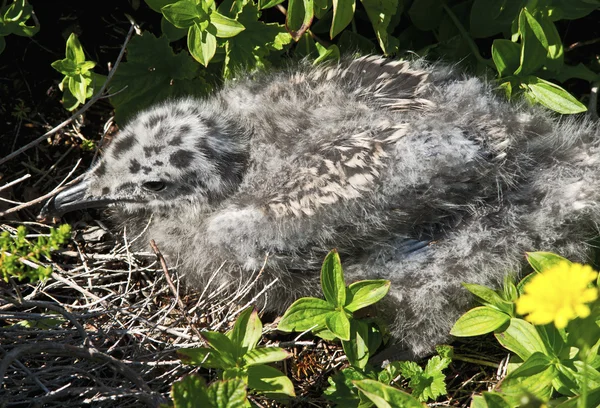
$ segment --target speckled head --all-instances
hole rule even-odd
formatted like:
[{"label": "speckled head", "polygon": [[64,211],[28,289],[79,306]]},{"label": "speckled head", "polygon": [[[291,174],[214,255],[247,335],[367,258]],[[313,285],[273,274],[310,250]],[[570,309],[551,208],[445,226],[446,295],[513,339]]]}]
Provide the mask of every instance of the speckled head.
[{"label": "speckled head", "polygon": [[183,202],[192,202],[200,206],[212,206],[234,191],[241,179],[246,165],[248,139],[241,127],[228,118],[223,118],[214,106],[207,106],[202,100],[184,99],[165,103],[137,115],[120,133],[109,147],[104,156],[87,174],[81,183],[61,192],[43,208],[42,213],[61,214],[76,209],[118,203],[131,210],[143,207],[147,209],[171,207]]}]

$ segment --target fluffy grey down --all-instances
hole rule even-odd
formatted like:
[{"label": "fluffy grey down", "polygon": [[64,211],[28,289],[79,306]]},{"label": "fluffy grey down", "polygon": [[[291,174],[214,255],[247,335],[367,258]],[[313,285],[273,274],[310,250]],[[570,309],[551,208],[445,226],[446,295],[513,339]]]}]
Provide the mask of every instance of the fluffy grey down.
[{"label": "fluffy grey down", "polygon": [[598,234],[597,222],[600,218],[599,125],[583,118],[556,117],[544,110],[510,103],[494,95],[490,85],[441,65],[391,60],[370,56],[325,66],[302,64],[277,72],[258,73],[230,82],[207,99],[184,99],[167,102],[139,113],[122,131],[80,185],[59,194],[48,206],[62,211],[112,202],[116,218],[133,234],[149,224],[143,242],[153,239],[193,287],[204,288],[214,271],[226,262],[215,280],[235,290],[238,282],[262,266],[266,252],[270,254],[262,279],[266,283],[278,277],[277,286],[268,292],[267,308],[280,312],[300,296],[319,295],[319,269],[325,255],[334,247],[340,252],[347,281],[380,278],[392,280],[391,290],[378,312],[389,322],[398,345],[417,356],[429,353],[435,344],[447,340],[450,327],[471,301],[461,282],[499,286],[506,274],[519,273],[527,251],[555,251],[574,260],[585,261],[590,246],[586,242]]}]

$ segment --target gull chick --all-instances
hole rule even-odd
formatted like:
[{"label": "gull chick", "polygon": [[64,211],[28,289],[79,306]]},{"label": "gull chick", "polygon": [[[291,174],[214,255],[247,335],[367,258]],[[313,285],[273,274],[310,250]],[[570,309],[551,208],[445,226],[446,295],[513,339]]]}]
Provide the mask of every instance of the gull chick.
[{"label": "gull chick", "polygon": [[280,71],[248,74],[202,100],[190,98],[167,101],[140,113],[124,127],[104,155],[79,184],[63,191],[45,205],[44,214],[59,214],[81,208],[110,205],[114,218],[131,232],[144,232],[143,242],[153,239],[192,286],[203,288],[216,270],[222,267],[212,282],[234,290],[263,264],[266,254],[270,254],[261,278],[265,284],[277,279],[276,287],[268,292],[267,308],[281,312],[300,296],[319,296],[319,268],[326,254],[334,247],[340,252],[347,280],[390,279],[391,291],[379,306],[379,313],[390,325],[399,348],[418,356],[430,352],[434,345],[447,339],[450,327],[469,306],[470,297],[461,285],[462,281],[499,287],[507,274],[519,273],[527,250],[555,251],[574,260],[585,260],[589,249],[585,242],[597,235],[600,196],[598,124],[582,119],[557,118],[545,110],[508,102],[494,95],[486,81],[455,72],[451,67],[368,56],[315,67],[302,63]]}]

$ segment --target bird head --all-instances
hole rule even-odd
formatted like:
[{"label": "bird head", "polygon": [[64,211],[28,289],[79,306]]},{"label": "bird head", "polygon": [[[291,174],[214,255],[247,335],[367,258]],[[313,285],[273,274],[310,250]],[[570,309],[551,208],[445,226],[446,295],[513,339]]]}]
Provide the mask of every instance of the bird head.
[{"label": "bird head", "polygon": [[166,103],[139,114],[124,128],[107,149],[103,157],[84,177],[83,181],[60,192],[44,206],[40,216],[59,215],[77,209],[115,204],[123,206],[126,210],[135,211],[139,209],[156,210],[175,207],[183,203],[192,203],[198,206],[209,208],[233,192],[241,181],[247,160],[248,138],[242,126],[236,126],[235,118],[229,118],[218,106],[194,99],[185,99]]}]

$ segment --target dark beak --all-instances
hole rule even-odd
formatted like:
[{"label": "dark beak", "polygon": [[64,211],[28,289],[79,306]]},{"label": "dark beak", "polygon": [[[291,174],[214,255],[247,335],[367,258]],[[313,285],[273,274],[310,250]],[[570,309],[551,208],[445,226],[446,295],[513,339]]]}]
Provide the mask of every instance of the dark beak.
[{"label": "dark beak", "polygon": [[46,202],[38,217],[44,219],[48,217],[57,217],[71,211],[88,208],[102,207],[114,202],[116,200],[100,197],[86,197],[86,192],[88,188],[88,181],[83,181],[60,192],[55,196]]}]

